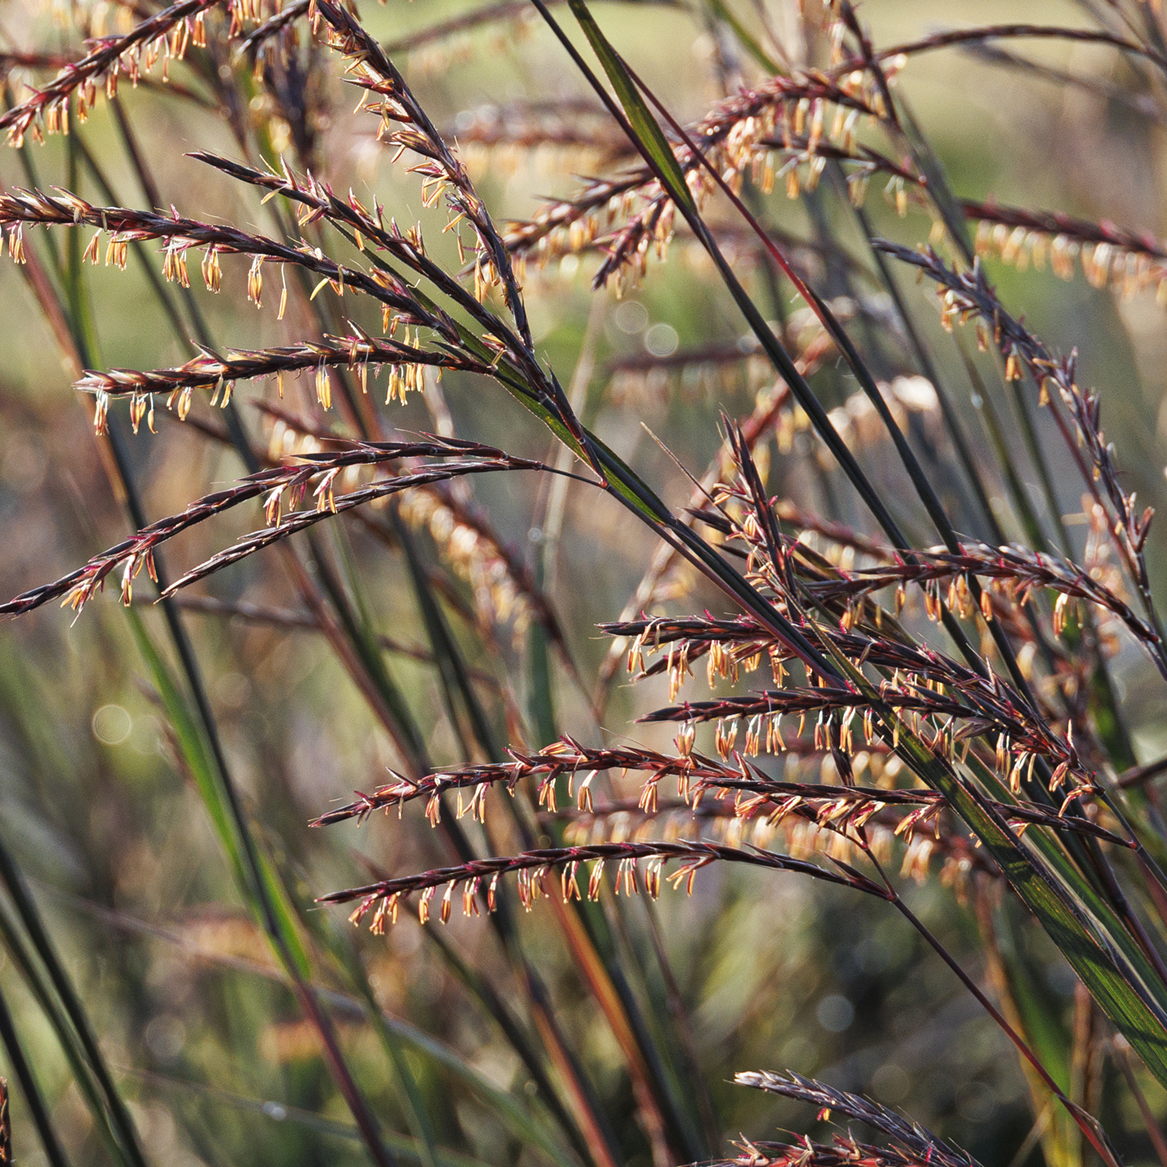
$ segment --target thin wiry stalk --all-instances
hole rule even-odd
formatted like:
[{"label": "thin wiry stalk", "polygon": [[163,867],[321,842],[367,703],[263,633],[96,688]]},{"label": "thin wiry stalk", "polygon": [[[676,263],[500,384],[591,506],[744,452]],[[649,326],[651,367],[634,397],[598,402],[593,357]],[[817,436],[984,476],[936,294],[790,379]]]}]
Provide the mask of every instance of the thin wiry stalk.
[{"label": "thin wiry stalk", "polygon": [[[938,32],[912,42],[907,42],[880,50],[875,56],[878,61],[894,60],[902,56],[907,57],[952,46],[1006,39],[1050,39],[1105,44],[1148,59],[1167,71],[1167,58],[1147,44],[1121,37],[1104,30],[1018,23],[1010,24],[985,25],[967,29]],[[862,57],[836,63],[834,71],[840,73],[849,71],[862,64]]]},{"label": "thin wiry stalk", "polygon": [[498,106],[485,106],[459,114],[456,128],[443,132],[446,137],[455,137],[470,169],[474,170],[476,162],[487,160],[498,147],[531,149],[548,148],[568,149],[589,148],[605,159],[611,160],[628,152],[628,145],[612,128],[603,109],[590,102],[575,100],[550,102],[513,102]]},{"label": "thin wiry stalk", "polygon": [[[1108,1167],[1122,1167],[1120,1162],[1103,1128],[1096,1118],[1069,1098],[1054,1079],[1047,1068],[1022,1037],[948,951],[907,905],[880,870],[891,902],[952,970],[1018,1049],[1022,1056],[1038,1074],[1045,1085],[1058,1100]],[[878,861],[871,857],[879,870]]]},{"label": "thin wiry stalk", "polygon": [[1106,79],[1088,76],[1082,72],[1058,67],[1020,55],[992,45],[974,43],[965,47],[970,56],[990,64],[1014,70],[1025,75],[1027,79],[1041,79],[1111,101],[1142,118],[1159,123],[1163,121],[1164,113],[1151,93],[1130,91],[1120,83]]},{"label": "thin wiry stalk", "polygon": [[239,42],[237,52],[241,55],[250,55],[254,61],[260,52],[267,49],[270,42],[280,37],[297,21],[303,18],[309,12],[310,0],[292,0],[283,5],[276,12],[261,23]]},{"label": "thin wiry stalk", "polygon": [[[306,610],[295,610],[195,594],[181,593],[171,597],[175,605],[184,611],[240,620],[264,626],[321,632],[320,623],[314,614]],[[377,639],[386,651],[432,665],[434,659],[432,653],[415,645],[402,642],[382,633]],[[480,669],[470,668],[469,673],[472,679],[481,685],[494,686],[498,683],[493,675]]]},{"label": "thin wiry stalk", "polygon": [[10,50],[0,51],[0,71],[8,71],[20,68],[35,70],[48,69],[59,71],[76,62],[76,57],[63,53]]}]

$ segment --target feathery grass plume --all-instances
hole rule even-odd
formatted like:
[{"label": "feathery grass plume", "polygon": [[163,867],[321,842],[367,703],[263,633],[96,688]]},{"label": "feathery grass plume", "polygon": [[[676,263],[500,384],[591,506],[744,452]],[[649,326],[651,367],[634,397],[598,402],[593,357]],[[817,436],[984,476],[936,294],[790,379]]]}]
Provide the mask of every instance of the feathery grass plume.
[{"label": "feathery grass plume", "polygon": [[[30,131],[39,142],[45,133],[69,133],[70,103],[75,103],[78,122],[84,124],[95,103],[98,85],[102,84],[109,100],[116,96],[119,76],[124,73],[135,86],[143,70],[150,71],[160,56],[164,62],[164,74],[171,60],[182,60],[190,46],[201,47],[206,44],[206,14],[225,0],[182,0],[140,21],[126,35],[104,37],[83,59],[65,64],[58,77],[25,101],[0,114],[0,129],[6,129],[10,145],[19,146]],[[227,5],[233,35],[244,22],[258,18],[259,8],[254,0],[231,0]]]},{"label": "feathery grass plume", "polygon": [[904,1152],[914,1157],[916,1162],[940,1164],[944,1167],[970,1167],[975,1161],[965,1152],[948,1144],[917,1124],[907,1121],[886,1107],[854,1094],[837,1089],[795,1073],[778,1074],[764,1071],[749,1071],[737,1074],[736,1081],[741,1084],[808,1103],[827,1115],[835,1112],[870,1126],[896,1141]]},{"label": "feathery grass plume", "polygon": [[[1112,443],[1107,442],[1100,424],[1101,398],[1095,390],[1083,389],[1077,384],[1077,353],[1057,359],[1038,338],[1001,306],[980,265],[963,274],[947,266],[933,253],[923,254],[885,243],[881,249],[914,266],[938,284],[937,292],[943,303],[943,320],[948,328],[971,317],[977,319],[979,343],[995,345],[1006,363],[1006,380],[1021,380],[1026,373],[1038,390],[1040,404],[1051,411],[1068,450],[1075,457],[1086,489],[1108,516],[1108,526],[1115,550],[1136,588],[1155,634],[1152,646],[1159,669],[1164,672],[1167,655],[1150,585],[1144,547],[1154,512],[1152,507],[1137,509],[1135,492],[1128,492],[1120,482]],[[1058,403],[1066,409],[1068,420],[1061,415]]]},{"label": "feathery grass plume", "polygon": [[[454,438],[414,443],[342,443],[349,448],[334,452],[304,453],[291,464],[260,471],[243,479],[237,487],[205,496],[190,505],[181,515],[169,516],[139,530],[135,536],[91,559],[86,566],[52,583],[18,596],[0,608],[0,614],[17,614],[59,597],[76,609],[82,607],[99,591],[110,573],[121,567],[123,604],[130,604],[133,580],[143,567],[157,580],[154,559],[157,547],[182,532],[243,503],[262,498],[269,527],[244,538],[162,589],[166,595],[293,533],[304,530],[328,516],[419,486],[460,476],[502,470],[543,470],[542,463],[512,458],[501,451]],[[421,468],[336,495],[335,483],[344,470],[375,466],[415,457],[450,457],[463,454],[463,459]],[[310,510],[296,510],[310,489],[318,504]],[[285,497],[293,510],[283,516]]]},{"label": "feathery grass plume", "polygon": [[[486,908],[494,910],[501,876],[516,873],[519,901],[527,911],[548,892],[544,881],[553,872],[558,873],[563,903],[583,899],[577,880],[578,865],[594,860],[588,876],[587,899],[598,899],[606,863],[613,862],[618,866],[613,886],[617,894],[636,895],[643,877],[645,893],[656,899],[664,877],[677,887],[683,884],[691,895],[696,871],[717,862],[744,863],[774,870],[794,872],[884,898],[879,885],[857,873],[840,872],[777,853],[704,843],[612,843],[538,850],[514,855],[480,860],[331,893],[320,898],[322,903],[344,903],[361,900],[350,919],[357,924],[373,910],[372,931],[383,932],[386,922],[396,923],[401,900],[419,892],[418,913],[421,924],[430,919],[430,904],[437,889],[444,889],[438,916],[442,923],[449,922],[454,891],[461,889],[463,913],[468,916],[478,913],[478,893],[486,880]],[[663,865],[672,859],[679,862],[678,869],[663,877]],[[637,863],[646,860],[643,874]]]},{"label": "feathery grass plume", "polygon": [[846,1137],[837,1136],[832,1144],[815,1143],[808,1138],[796,1145],[763,1140],[742,1140],[735,1144],[739,1153],[733,1158],[714,1161],[709,1167],[795,1167],[800,1164],[809,1167],[842,1167],[846,1164],[863,1164],[870,1167],[923,1167],[929,1160],[895,1147],[880,1147],[856,1141],[853,1136]]},{"label": "feathery grass plume", "polygon": [[90,393],[107,409],[109,398],[129,396],[130,418],[135,433],[143,417],[153,418],[153,395],[163,395],[167,407],[185,419],[195,390],[209,390],[211,404],[227,408],[236,381],[275,377],[282,397],[284,375],[309,370],[317,374],[317,400],[327,409],[332,401],[326,371],[340,366],[356,373],[366,392],[371,369],[374,378],[388,366],[389,400],[400,395],[403,402],[409,390],[418,387],[420,368],[456,369],[489,375],[490,367],[462,355],[427,351],[411,345],[374,338],[354,326],[354,334],[347,337],[327,337],[321,342],[307,342],[264,350],[234,351],[222,356],[206,348],[181,366],[147,372],[125,369],[89,372],[74,384],[78,390]]},{"label": "feathery grass plume", "polygon": [[[800,79],[774,78],[753,90],[724,100],[690,131],[707,155],[738,187],[747,173],[755,173],[762,193],[769,193],[776,181],[770,136],[780,129],[782,138],[809,133],[812,153],[822,134],[850,143],[859,117],[877,116],[861,86],[839,84],[817,75]],[[596,287],[624,278],[623,269],[632,268],[633,279],[644,275],[649,249],[663,257],[672,236],[676,211],[670,197],[646,167],[618,179],[593,181],[573,199],[547,205],[534,220],[513,224],[505,237],[510,252],[545,263],[593,242],[600,234],[602,216],[613,232],[604,242],[608,255],[593,279]],[[693,196],[702,204],[715,189],[692,152],[683,146],[677,149],[677,159]]]}]

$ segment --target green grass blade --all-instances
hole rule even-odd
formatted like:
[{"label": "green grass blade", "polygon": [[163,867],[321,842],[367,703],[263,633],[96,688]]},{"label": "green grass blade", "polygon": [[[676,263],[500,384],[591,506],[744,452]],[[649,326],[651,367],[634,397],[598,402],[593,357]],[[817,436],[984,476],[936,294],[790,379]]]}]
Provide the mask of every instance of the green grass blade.
[{"label": "green grass blade", "polygon": [[919,171],[927,180],[925,189],[941,215],[948,233],[968,264],[972,263],[973,251],[968,235],[967,220],[947,181],[944,168],[925,137],[909,105],[900,92],[895,98],[899,114],[899,127],[912,158]]},{"label": "green grass blade", "polygon": [[69,1162],[60,1143],[39,1087],[26,1058],[5,999],[0,993],[0,1039],[6,1050],[11,1069],[24,1094],[46,1157],[52,1167],[69,1167]]},{"label": "green grass blade", "polygon": [[[470,683],[464,660],[432,589],[413,537],[394,509],[391,515],[394,530],[403,550],[415,598],[424,623],[432,654],[437,665],[448,714],[456,734],[462,738],[461,720],[458,715],[459,703],[483,757],[493,759],[499,757],[499,746],[488,719]],[[465,752],[470,761],[470,751],[464,748]]]},{"label": "green grass blade", "polygon": [[438,931],[431,929],[426,934],[438,948],[451,971],[473,996],[488,1017],[496,1024],[520,1058],[537,1089],[537,1096],[544,1104],[561,1131],[583,1160],[587,1161],[587,1151],[575,1123],[564,1107],[553,1085],[530,1037],[513,1015],[508,1002],[503,1000],[491,983],[461,957],[448,940]]},{"label": "green grass blade", "polygon": [[140,615],[134,608],[127,608],[125,614],[138,649],[145,663],[175,736],[175,742],[212,822],[215,832],[226,854],[237,882],[245,889],[249,882],[236,835],[232,828],[229,815],[217,791],[213,765],[197,723],[178,684],[147,631]]},{"label": "green grass blade", "polygon": [[[994,980],[1004,1008],[1016,1016],[1011,1020],[1066,1094],[1073,1094],[1073,1038],[1059,1011],[1060,1002],[1054,1000],[1039,979],[1040,973],[1010,941],[1014,930],[1003,927],[1005,942],[999,942],[990,922],[993,934],[986,938],[988,962],[996,965]],[[1040,1140],[1049,1167],[1081,1167],[1082,1135],[1064,1109],[1054,1110]],[[1035,1075],[1027,1073],[1035,1115],[1054,1104],[1050,1091]],[[988,914],[992,910],[986,905],[983,910]]]},{"label": "green grass blade", "polygon": [[420,773],[428,769],[425,744],[420,730],[403,694],[386,667],[382,650],[362,595],[356,574],[351,572],[346,580],[338,579],[325,556],[323,545],[315,533],[310,533],[308,539],[317,569],[316,576],[334,611],[351,646],[355,652],[366,677],[372,684],[382,704],[380,720],[389,719],[386,726],[411,767]]},{"label": "green grass blade", "polygon": [[[536,747],[542,748],[550,744],[558,737],[553,687],[554,681],[550,649],[550,640],[541,621],[533,621],[527,633],[527,714]],[[536,586],[542,589],[545,581],[544,556],[538,555],[534,570]]]},{"label": "green grass blade", "polygon": [[[248,1097],[217,1087],[155,1073],[146,1076],[152,1085],[165,1087],[177,1093],[204,1098],[254,1115],[265,1123],[286,1124],[354,1142],[362,1141],[362,1135],[356,1126],[327,1118],[317,1113],[267,1099]],[[416,1139],[387,1132],[383,1136],[386,1146],[405,1163],[417,1163],[425,1167],[424,1151]],[[470,1155],[437,1147],[433,1167],[490,1167],[485,1162]]]},{"label": "green grass blade", "polygon": [[930,788],[939,791],[990,853],[1006,878],[1080,977],[1106,1015],[1133,1046],[1157,1081],[1167,1086],[1167,1011],[1152,993],[1161,996],[1163,989],[1153,968],[1088,882],[1066,862],[1056,862],[1054,851],[1059,845],[1038,829],[1029,833],[1044,862],[1023,844],[1003,820],[959,780],[954,770],[938,758],[880,698],[878,693],[858,669],[835,652],[835,663],[872,703],[890,736],[898,729],[899,754]]},{"label": "green grass blade", "polygon": [[299,933],[295,911],[267,856],[257,852],[254,866],[246,861],[237,826],[222,790],[222,779],[198,722],[182,691],[153,642],[138,612],[129,607],[125,613],[138,648],[146,664],[175,734],[176,743],[205,806],[238,883],[253,909],[259,902],[271,906],[271,920],[299,975],[306,978],[311,974],[310,960]]},{"label": "green grass blade", "polygon": [[582,934],[575,943],[587,943],[592,950],[585,958],[598,960],[594,978],[603,978],[608,983],[595,995],[602,1006],[601,994],[613,998],[605,1007],[614,1030],[617,1025],[625,1031],[624,1039],[634,1047],[643,1063],[639,1069],[659,1108],[669,1140],[684,1158],[696,1160],[708,1155],[712,1149],[705,1146],[690,1114],[691,1105],[676,1089],[677,1081],[664,1048],[647,1019],[641,1001],[650,999],[639,962],[628,952],[617,948],[617,931],[608,915],[619,921],[622,905],[614,899],[606,905],[575,903],[570,908],[583,925]]},{"label": "green grass blade", "polygon": [[85,1009],[61,960],[20,870],[8,849],[0,841],[0,879],[48,981],[46,986],[30,952],[26,952],[17,932],[5,915],[3,925],[5,940],[56,1033],[81,1089],[94,1109],[99,1128],[107,1129],[124,1161],[136,1167],[144,1167],[145,1161],[136,1126],[109,1071]]},{"label": "green grass blade", "polygon": [[128,1164],[134,1161],[123,1149],[114,1130],[86,1052],[43,976],[31,953],[26,947],[7,905],[0,903],[0,937],[8,954],[53,1030],[79,1089],[85,1100],[107,1153],[117,1163]]},{"label": "green grass blade", "polygon": [[304,914],[303,921],[321,948],[330,955],[348,983],[350,992],[364,1003],[367,1014],[392,1066],[400,1101],[415,1142],[415,1153],[425,1167],[436,1167],[440,1159],[435,1133],[414,1075],[404,1055],[404,1044],[400,1036],[385,1024],[385,1019],[361,957],[353,945],[350,932],[341,930],[332,914],[312,911]]},{"label": "green grass blade", "polygon": [[552,1162],[565,1167],[578,1167],[575,1157],[539,1124],[532,1120],[523,1105],[508,1092],[496,1086],[483,1074],[472,1066],[457,1051],[408,1022],[382,1013],[383,1025],[408,1047],[434,1061],[475,1092],[528,1147],[538,1149]]},{"label": "green grass blade", "polygon": [[682,202],[691,210],[696,210],[696,205],[686,184],[684,174],[664,133],[643,99],[618,54],[599,28],[583,0],[568,0],[571,10],[593,49],[612,85],[630,122],[657,168],[671,180],[673,197]]},{"label": "green grass blade", "polygon": [[757,39],[749,31],[723,0],[707,0],[708,8],[716,20],[728,25],[742,46],[758,65],[769,74],[780,74],[784,70],[765,50]]}]

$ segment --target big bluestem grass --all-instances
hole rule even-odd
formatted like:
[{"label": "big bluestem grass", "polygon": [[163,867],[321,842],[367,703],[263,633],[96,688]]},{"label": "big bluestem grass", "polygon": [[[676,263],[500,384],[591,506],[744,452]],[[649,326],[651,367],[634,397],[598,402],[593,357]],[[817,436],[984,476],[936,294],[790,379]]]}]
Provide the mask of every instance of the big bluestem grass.
[{"label": "big bluestem grass", "polygon": [[[379,13],[327,0],[283,4],[187,0],[71,11],[76,53],[43,39],[3,54],[8,144],[0,227],[31,320],[40,310],[96,438],[85,454],[5,447],[6,476],[36,516],[74,527],[68,554],[13,555],[5,614],[34,629],[7,658],[3,710],[21,776],[4,795],[43,836],[0,839],[0,937],[19,979],[0,977],[0,1033],[18,1100],[16,1140],[57,1162],[342,1158],[380,1163],[929,1164],[1167,1161],[1159,1120],[1167,1078],[1167,850],[1157,791],[1166,659],[1149,477],[1104,431],[1124,389],[1070,332],[1022,312],[1043,271],[1081,283],[1096,314],[1164,308],[1167,247],[1152,230],[1082,213],[962,190],[904,93],[919,60],[994,61],[1075,99],[1122,102],[1157,143],[1167,31],[1156,5],[1115,4],[1080,26],[994,24],[885,41],[852,6],[627,6],[648,38],[694,20],[708,51],[701,86],[666,83],[635,42],[624,56],[585,2],[486,5],[403,34]],[[463,38],[502,28],[577,87],[452,116]],[[166,954],[80,987],[24,869],[85,890],[69,899],[101,932],[153,937]],[[503,220],[501,184],[528,166],[559,188],[518,220]],[[813,1107],[834,1138],[772,1140],[776,1098]],[[1120,78],[1084,75],[1012,52],[1032,42],[1098,54]],[[71,686],[97,707],[84,749],[46,713]],[[131,328],[131,359],[106,368],[109,317],[140,310],[174,337]],[[124,701],[157,736],[114,778],[109,754],[135,727]],[[174,967],[205,961],[247,983],[210,988]],[[29,430],[50,406],[14,395],[5,415]],[[76,676],[35,662],[45,643],[71,646]],[[172,107],[190,119],[181,150],[159,130]],[[53,600],[77,611],[69,629],[32,612]],[[693,299],[683,331],[648,314]],[[68,839],[70,880],[39,852]],[[182,912],[205,941],[148,918]],[[929,1070],[953,1084],[947,1104],[925,1090]],[[954,1050],[974,1024],[988,1054]],[[222,622],[222,636],[191,634],[198,615]],[[935,293],[939,308],[899,286],[906,276]],[[135,669],[141,695],[107,700]],[[126,613],[98,599],[112,579]],[[616,688],[622,666],[646,698]],[[272,1140],[259,1116],[296,1130]]]}]

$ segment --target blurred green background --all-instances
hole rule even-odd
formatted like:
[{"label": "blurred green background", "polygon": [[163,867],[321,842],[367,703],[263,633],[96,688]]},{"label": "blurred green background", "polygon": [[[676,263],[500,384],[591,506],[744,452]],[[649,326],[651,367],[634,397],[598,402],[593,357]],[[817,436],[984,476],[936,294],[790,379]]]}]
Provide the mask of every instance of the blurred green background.
[{"label": "blurred green background", "polygon": [[[52,605],[0,628],[0,840],[24,873],[155,1164],[340,1164],[367,1160],[310,1028],[237,887],[112,587],[77,617]],[[1036,1119],[1013,1050],[948,971],[891,912],[788,876],[702,873],[691,900],[667,891],[656,907],[608,898],[590,911],[640,977],[646,1013],[665,1013],[666,983],[650,937],[659,928],[721,1139],[817,1129],[806,1109],[731,1086],[736,1070],[790,1068],[896,1105],[989,1164],[1019,1167],[1043,1155],[1025,1140]],[[313,896],[368,879],[364,858],[395,874],[442,865],[450,852],[415,807],[365,824],[309,830],[311,818],[384,780],[398,752],[326,640],[312,631],[192,610],[185,616],[235,779],[274,863],[311,918]],[[1163,235],[1163,82],[1099,45],[1019,41],[1002,47],[1047,69],[1043,74],[957,48],[919,56],[898,83],[959,195],[1074,214]],[[745,326],[683,238],[623,300],[590,290],[593,255],[530,273],[527,294],[537,343],[566,386],[583,347],[595,346],[583,416],[678,509],[691,487],[652,435],[698,476],[719,449],[718,411],[747,416],[765,376],[755,369],[630,376],[628,361],[737,344]],[[61,350],[18,269],[0,264],[0,591],[4,598],[59,576],[127,535],[127,521]],[[453,973],[444,949],[408,915],[384,937],[351,935],[441,1145],[482,1163],[541,1163],[491,1089],[547,1122],[529,1075],[493,1017]],[[521,220],[611,162],[601,149],[471,145],[499,109],[590,100],[550,35],[526,14],[397,57],[433,119],[459,139],[493,214]],[[1167,335],[1153,292],[1131,297],[988,260],[1002,299],[1056,350],[1079,350],[1083,380],[1102,390],[1104,425],[1141,500],[1162,507]],[[632,725],[633,717],[668,699],[662,677],[631,686],[618,671],[598,722],[588,701],[610,646],[595,624],[619,617],[656,550],[628,515],[571,487],[550,591],[580,682],[556,659],[551,678],[557,729],[587,740],[670,745],[669,727]],[[536,741],[528,622],[485,540],[456,542],[419,500],[408,504],[426,568],[446,579],[445,614],[478,684],[496,739]],[[167,209],[271,232],[254,194],[183,155],[197,148],[238,156],[239,146],[219,111],[159,88],[122,86],[121,99]],[[596,4],[604,28],[680,118],[694,121],[721,95],[714,37],[736,83],[756,81],[757,71],[704,10],[644,4]],[[545,903],[518,921],[523,951],[548,985],[555,1012],[630,1163],[652,1163],[622,1052]],[[327,54],[306,55],[317,70],[315,173],[408,223],[424,218],[416,178],[391,165]],[[187,358],[134,258],[128,270],[85,269],[100,367],[158,368]],[[125,434],[134,478],[153,519],[244,473],[233,451],[159,411],[157,433]],[[73,1163],[109,1161],[58,1044],[9,955],[0,971],[2,990]],[[360,583],[373,628],[423,657],[430,646],[403,561],[357,523],[321,538]],[[410,1138],[397,1072],[345,979],[323,958],[314,965],[347,1058],[385,1128]],[[948,26],[1015,20],[1081,26],[1091,19],[1086,4],[931,4],[870,1],[860,10],[878,48]],[[192,293],[219,348],[283,344],[308,317],[302,303],[277,322],[278,274],[270,267],[261,311],[244,301],[244,261],[225,258],[223,294]],[[441,384],[455,431],[533,458],[548,455],[547,435],[495,386],[451,374]],[[485,512],[516,563],[541,564],[547,486],[515,476],[476,480],[463,501]],[[437,766],[465,760],[433,664],[393,651],[383,657]],[[1,48],[77,48],[76,19],[116,21],[118,9],[7,0],[0,5]],[[802,239],[831,233],[869,265],[848,210],[825,180],[815,198],[789,202],[780,188],[763,202],[768,221]],[[0,155],[4,187],[67,185],[102,203],[92,172],[58,139]],[[213,578],[200,593],[269,610],[301,611],[283,559],[269,552]],[[488,924],[455,916],[440,937],[530,1024],[527,998]],[[936,879],[911,891],[910,902],[970,970],[983,974],[976,920]],[[122,203],[148,206],[105,101],[78,133]],[[958,355],[939,327],[932,294],[900,280],[975,442],[985,440]],[[1149,666],[1125,650],[1115,666],[1143,762],[1167,749],[1159,705],[1139,700]],[[466,10],[462,3],[362,3],[362,18],[390,43]],[[166,552],[172,576],[260,524],[258,507],[182,536]],[[1052,949],[1037,940],[1018,957],[1053,1015],[1071,1016],[1074,979]],[[824,502],[806,444],[770,454],[770,487],[810,506]],[[879,232],[909,243],[926,239],[930,221],[915,209],[901,220],[875,180],[867,206]],[[771,0],[766,9],[799,60],[827,63],[797,4]],[[244,423],[261,446],[279,429],[253,406],[274,388],[240,384],[236,396]],[[435,398],[382,408],[384,422],[405,431],[435,428]],[[1134,1114],[1106,1113],[1107,1126],[1134,1163],[1150,1158]],[[44,1163],[23,1098],[13,1091],[18,1162]],[[244,117],[279,150],[279,119],[255,87]],[[829,361],[814,382],[832,408],[854,387]],[[698,611],[721,601],[697,587],[657,611]],[[862,454],[893,492],[902,486],[877,441]],[[1065,514],[1080,510],[1072,478],[1052,454]],[[1016,434],[1008,433],[1037,510],[1045,506]],[[290,377],[286,406],[307,411],[313,386]],[[143,603],[145,625],[164,643],[159,612]],[[346,301],[341,310],[376,329],[367,308]],[[172,78],[204,94],[200,79],[173,65]],[[453,262],[451,244],[431,231],[431,249]],[[1163,537],[1152,531],[1152,566],[1163,567]],[[340,909],[315,926],[345,930]],[[760,273],[742,257],[744,273],[762,295]],[[858,517],[843,489],[840,518]],[[494,804],[495,843],[508,841]],[[219,424],[203,400],[193,415]]]}]

